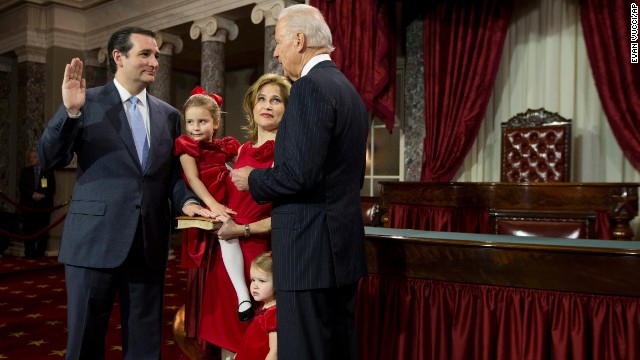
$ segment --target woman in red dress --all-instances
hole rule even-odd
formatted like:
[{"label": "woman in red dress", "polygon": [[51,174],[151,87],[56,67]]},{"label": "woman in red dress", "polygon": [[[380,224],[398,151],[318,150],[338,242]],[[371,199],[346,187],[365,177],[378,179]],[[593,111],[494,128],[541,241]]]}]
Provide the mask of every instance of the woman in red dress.
[{"label": "woman in red dress", "polygon": [[[259,168],[272,167],[275,136],[289,96],[290,84],[285,77],[275,74],[264,74],[249,89],[245,95],[243,105],[249,123],[245,128],[250,140],[241,146],[234,168],[248,166]],[[238,305],[233,298],[222,295],[233,291],[233,286],[225,270],[217,242],[210,249],[208,272],[206,277],[199,332],[201,338],[221,348],[235,353],[250,322],[240,322],[238,318]],[[250,263],[259,255],[270,249],[271,214],[271,204],[257,204],[248,192],[240,192],[227,177],[228,207],[237,212],[233,219],[225,219],[223,226],[216,233],[221,240],[239,237],[245,263],[245,277],[248,284]]]}]

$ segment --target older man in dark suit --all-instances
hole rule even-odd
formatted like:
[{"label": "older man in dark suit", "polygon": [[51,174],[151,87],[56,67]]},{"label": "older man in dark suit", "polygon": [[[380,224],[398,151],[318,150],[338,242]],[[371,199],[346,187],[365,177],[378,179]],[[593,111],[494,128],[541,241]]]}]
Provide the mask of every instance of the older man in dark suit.
[{"label": "older man in dark suit", "polygon": [[333,49],[331,32],[317,8],[305,5],[295,5],[283,10],[276,26],[274,56],[279,58],[286,75],[294,81],[289,100],[276,138],[274,167],[266,169],[241,168],[232,172],[232,178],[240,190],[248,190],[258,202],[273,201],[272,222],[272,240],[275,284],[278,298],[278,359],[357,359],[357,343],[354,327],[354,313],[358,280],[366,273],[363,225],[359,198],[364,176],[368,117],[364,104],[356,90],[330,59],[329,54]]},{"label": "older man in dark suit", "polygon": [[184,183],[175,181],[179,172],[173,154],[174,139],[181,133],[181,116],[176,109],[147,93],[145,88],[154,81],[158,66],[159,50],[153,32],[138,28],[123,28],[113,34],[108,42],[109,63],[115,80],[102,87],[86,89],[86,80],[82,77],[83,63],[76,58],[66,65],[62,87],[63,104],[48,124],[39,143],[38,153],[42,167],[48,169],[66,166],[77,154],[77,177],[63,232],[59,260],[65,264],[68,304],[68,328],[67,359],[104,359],[104,340],[115,296],[119,293],[124,359],[160,359],[164,280],[171,223],[169,198],[175,183],[174,198],[181,205],[189,195],[184,188]]}]

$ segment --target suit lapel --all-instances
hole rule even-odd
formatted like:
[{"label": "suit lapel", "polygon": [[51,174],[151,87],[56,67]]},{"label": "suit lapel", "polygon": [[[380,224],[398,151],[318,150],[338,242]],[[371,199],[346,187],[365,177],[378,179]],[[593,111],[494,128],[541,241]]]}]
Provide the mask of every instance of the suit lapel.
[{"label": "suit lapel", "polygon": [[161,141],[166,138],[167,128],[167,121],[165,121],[166,117],[161,110],[162,108],[158,99],[150,95],[147,95],[149,110],[150,141],[150,145],[146,168],[150,169],[153,164],[154,158],[158,151],[158,147]]}]

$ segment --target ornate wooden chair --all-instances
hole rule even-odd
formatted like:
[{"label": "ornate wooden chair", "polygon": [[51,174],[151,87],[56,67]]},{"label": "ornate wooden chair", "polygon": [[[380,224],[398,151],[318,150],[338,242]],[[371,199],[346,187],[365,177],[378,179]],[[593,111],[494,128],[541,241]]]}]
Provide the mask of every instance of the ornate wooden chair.
[{"label": "ornate wooden chair", "polygon": [[[570,181],[571,121],[562,117],[556,113],[552,113],[541,108],[518,114],[502,124],[501,182],[559,182]],[[523,213],[515,213],[496,211],[492,214],[495,233],[506,235],[575,238],[593,238],[594,232],[595,214],[571,214],[547,216],[543,214]]]},{"label": "ornate wooden chair", "polygon": [[557,182],[570,181],[571,127],[571,121],[560,116],[556,113],[552,113],[542,108],[534,110],[529,109],[525,112],[516,115],[501,125],[502,129],[501,182]]}]

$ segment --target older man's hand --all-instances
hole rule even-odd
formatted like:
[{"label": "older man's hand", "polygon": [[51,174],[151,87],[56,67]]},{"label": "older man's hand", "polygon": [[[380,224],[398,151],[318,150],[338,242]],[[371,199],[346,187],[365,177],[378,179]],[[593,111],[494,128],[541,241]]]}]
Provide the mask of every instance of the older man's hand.
[{"label": "older man's hand", "polygon": [[248,191],[249,189],[248,179],[249,175],[254,168],[252,167],[247,166],[232,170],[230,174],[232,180],[238,190],[243,191]]}]

